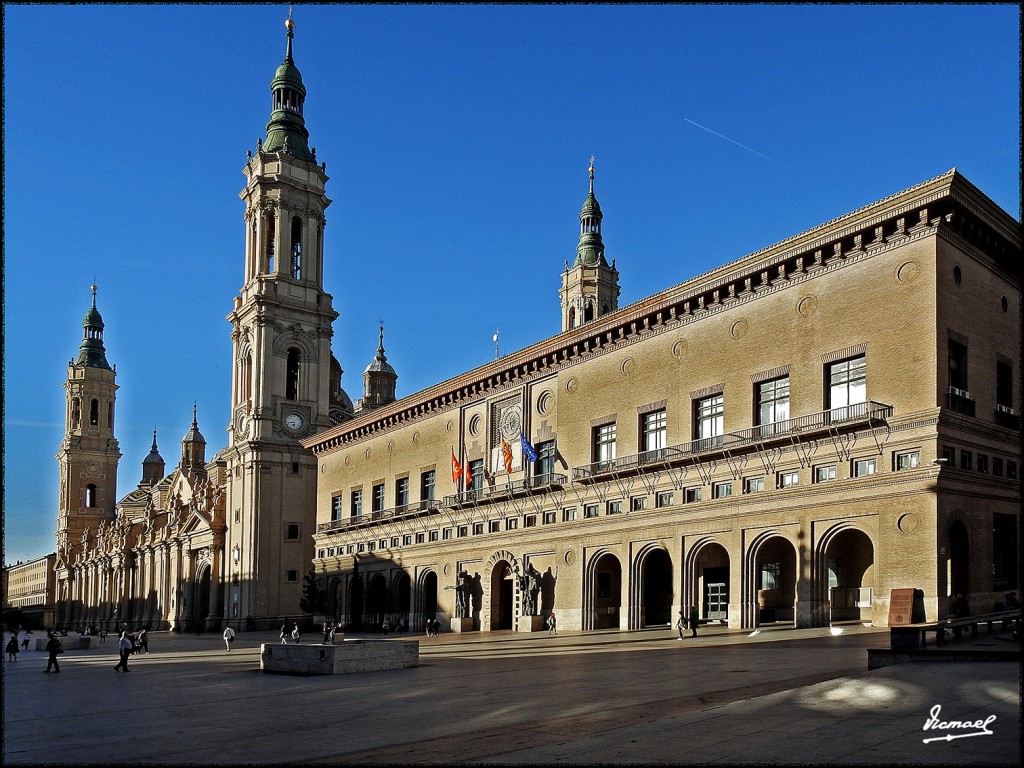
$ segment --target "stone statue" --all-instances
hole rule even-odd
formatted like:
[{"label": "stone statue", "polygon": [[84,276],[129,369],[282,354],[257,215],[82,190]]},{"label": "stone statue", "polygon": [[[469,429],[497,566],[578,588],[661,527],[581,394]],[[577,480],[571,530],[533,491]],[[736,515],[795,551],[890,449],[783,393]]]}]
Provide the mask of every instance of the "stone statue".
[{"label": "stone statue", "polygon": [[455,618],[465,618],[469,616],[469,607],[472,588],[472,583],[468,572],[464,570],[460,570],[456,579],[456,584],[452,586],[446,586],[445,589],[454,589],[456,593],[456,597]]},{"label": "stone statue", "polygon": [[520,585],[522,590],[523,600],[523,615],[528,616],[537,615],[537,599],[540,586],[541,575],[531,563],[520,578]]}]

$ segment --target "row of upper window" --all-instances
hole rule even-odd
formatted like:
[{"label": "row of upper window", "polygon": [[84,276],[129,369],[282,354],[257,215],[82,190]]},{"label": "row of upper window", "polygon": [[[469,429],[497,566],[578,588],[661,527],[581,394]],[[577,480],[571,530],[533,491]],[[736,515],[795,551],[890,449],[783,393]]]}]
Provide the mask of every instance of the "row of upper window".
[{"label": "row of upper window", "polygon": [[[81,420],[82,403],[81,399],[76,397],[72,400],[71,423],[71,429],[77,429]],[[94,398],[90,400],[89,417],[89,426],[98,426],[100,419],[100,405],[98,399]],[[114,408],[114,401],[108,401],[107,408],[107,428],[113,428]]]},{"label": "row of upper window", "polygon": [[[559,517],[558,510],[546,510],[539,516],[531,513],[499,520],[477,523],[418,532],[335,547],[320,548],[318,557],[360,553],[382,549],[446,540],[474,535],[519,529],[521,520],[524,528],[536,527],[539,519],[542,524],[577,520],[577,507],[564,507]],[[615,515],[624,511],[622,498],[598,503],[583,504],[580,519],[600,518],[603,509],[605,515]],[[892,452],[892,471],[912,470],[920,466],[921,458],[920,449]],[[879,473],[878,457],[855,458],[849,462],[849,476],[853,478],[870,476]],[[811,468],[811,481],[815,484],[838,480],[837,463],[824,463]],[[799,470],[788,470],[775,473],[775,488],[784,489],[800,486],[801,474]],[[766,491],[765,474],[742,478],[742,494],[748,494]],[[704,500],[705,485],[682,488],[680,503],[692,503]],[[728,498],[733,496],[733,481],[711,483],[710,499]],[[654,509],[676,505],[676,490],[654,492]],[[629,509],[632,513],[648,509],[648,494],[629,497]],[[1007,477],[1016,478],[1016,462],[1006,461]]]},{"label": "row of upper window", "polygon": [[[948,339],[948,383],[950,390],[961,394],[965,397],[969,397],[968,361],[968,348],[966,340],[958,340],[952,338]],[[1012,363],[1004,359],[997,359],[996,364],[995,392],[997,408],[1013,413],[1013,368]]]},{"label": "row of upper window", "polygon": [[1016,461],[963,449],[959,449],[959,462],[957,461],[958,451],[955,447],[943,446],[942,451],[942,457],[946,466],[974,472],[1012,479],[1017,479],[1017,465]]}]

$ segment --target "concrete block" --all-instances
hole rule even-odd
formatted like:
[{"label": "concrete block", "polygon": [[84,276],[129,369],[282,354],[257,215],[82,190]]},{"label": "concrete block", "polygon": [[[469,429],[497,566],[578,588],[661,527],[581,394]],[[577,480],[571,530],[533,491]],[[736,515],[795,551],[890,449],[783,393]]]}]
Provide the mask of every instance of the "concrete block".
[{"label": "concrete block", "polygon": [[334,644],[285,645],[266,643],[261,645],[260,668],[262,672],[300,675],[325,675],[377,671],[418,666],[419,642],[415,640],[390,641],[353,639]]}]

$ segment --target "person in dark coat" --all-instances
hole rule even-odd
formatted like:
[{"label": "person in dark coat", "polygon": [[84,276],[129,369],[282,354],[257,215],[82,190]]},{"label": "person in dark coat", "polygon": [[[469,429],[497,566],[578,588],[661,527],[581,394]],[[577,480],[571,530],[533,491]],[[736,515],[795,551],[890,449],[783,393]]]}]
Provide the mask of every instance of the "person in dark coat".
[{"label": "person in dark coat", "polygon": [[699,621],[699,612],[696,605],[691,605],[689,617],[689,627],[691,631],[691,637],[697,637],[697,628]]},{"label": "person in dark coat", "polygon": [[53,673],[61,673],[57,659],[57,655],[63,652],[62,646],[59,640],[51,633],[49,639],[45,648],[48,654],[47,668],[43,671],[49,673],[53,667]]}]

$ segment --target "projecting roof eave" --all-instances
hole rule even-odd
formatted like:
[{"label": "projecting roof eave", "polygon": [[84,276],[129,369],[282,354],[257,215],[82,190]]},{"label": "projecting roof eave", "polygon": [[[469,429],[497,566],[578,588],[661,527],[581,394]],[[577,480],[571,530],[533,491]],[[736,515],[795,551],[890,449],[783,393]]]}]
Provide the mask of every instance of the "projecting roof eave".
[{"label": "projecting roof eave", "polygon": [[553,336],[389,404],[366,412],[303,440],[302,445],[318,454],[329,452],[381,430],[477,399],[482,395],[534,372],[549,372],[576,355],[580,345],[627,328],[634,337],[638,330],[630,327],[664,307],[669,307],[690,296],[694,297],[753,273],[766,270],[810,249],[822,247],[906,213],[915,213],[936,200],[952,197],[976,212],[1019,251],[1020,247],[1019,224],[953,168],[944,174],[860,208],[642,299],[596,320]]}]

